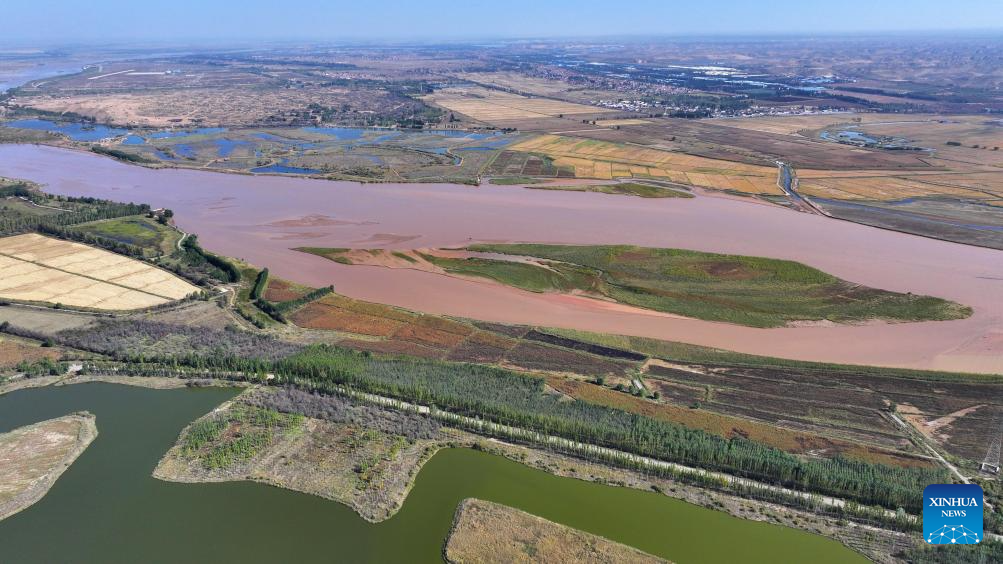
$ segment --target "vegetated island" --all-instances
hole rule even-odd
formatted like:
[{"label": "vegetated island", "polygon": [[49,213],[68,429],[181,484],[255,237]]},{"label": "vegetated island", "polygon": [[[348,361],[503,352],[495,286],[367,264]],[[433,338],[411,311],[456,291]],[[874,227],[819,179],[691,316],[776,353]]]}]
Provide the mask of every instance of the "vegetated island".
[{"label": "vegetated island", "polygon": [[682,188],[676,189],[651,184],[636,182],[625,182],[598,184],[560,184],[550,183],[540,178],[526,177],[502,177],[489,179],[489,184],[496,185],[520,185],[530,189],[562,191],[593,192],[617,195],[628,195],[646,198],[694,198],[693,194]]},{"label": "vegetated island", "polygon": [[896,322],[961,319],[971,315],[972,308],[940,298],[888,291],[855,284],[795,261],[739,255],[728,255],[676,249],[615,245],[591,246],[528,244],[477,244],[458,250],[437,249],[408,251],[362,250],[305,247],[296,249],[342,263],[417,269],[454,275],[485,278],[528,291],[584,295],[646,309],[699,319],[765,328],[810,322],[860,323],[874,320]]},{"label": "vegetated island", "polygon": [[56,481],[84,451],[98,435],[94,415],[87,412],[80,412],[19,428],[0,435],[0,487],[0,521],[25,509],[42,499]]},{"label": "vegetated island", "polygon": [[545,562],[558,564],[583,562],[662,563],[666,561],[628,546],[538,517],[503,505],[472,498],[463,501],[458,508],[445,550],[447,562],[458,564],[489,562]]},{"label": "vegetated island", "polygon": [[539,184],[529,185],[525,188],[541,190],[569,191],[582,192],[594,192],[607,194],[636,196],[644,198],[694,198],[693,194],[685,191],[647,184],[632,182],[623,182],[611,184],[579,184],[573,185]]},{"label": "vegetated island", "polygon": [[153,475],[159,479],[178,482],[213,482],[250,480],[319,496],[346,504],[369,522],[379,522],[392,516],[402,505],[421,467],[434,453],[447,444],[446,431],[436,422],[413,414],[353,403],[342,397],[318,395],[291,388],[256,388],[247,391],[190,424],[157,466]]}]

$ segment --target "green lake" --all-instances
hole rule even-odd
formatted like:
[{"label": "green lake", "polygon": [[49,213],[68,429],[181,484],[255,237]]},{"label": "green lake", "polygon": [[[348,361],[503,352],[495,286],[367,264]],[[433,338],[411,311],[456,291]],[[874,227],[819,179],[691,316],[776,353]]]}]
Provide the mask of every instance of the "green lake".
[{"label": "green lake", "polygon": [[680,563],[723,562],[765,563],[810,561],[814,564],[867,561],[835,541],[788,528],[744,520],[652,493],[556,477],[503,458],[467,449],[447,449],[435,455],[422,471],[401,512],[381,524],[369,524],[338,503],[255,483],[191,484],[166,483],[150,477],[158,461],[186,424],[235,394],[234,390],[210,389],[153,390],[108,384],[88,384],[19,391],[0,397],[0,432],[84,409],[96,414],[99,436],[39,503],[0,523],[0,562],[442,562],[442,549],[458,503],[467,496],[494,501],[615,540]]}]

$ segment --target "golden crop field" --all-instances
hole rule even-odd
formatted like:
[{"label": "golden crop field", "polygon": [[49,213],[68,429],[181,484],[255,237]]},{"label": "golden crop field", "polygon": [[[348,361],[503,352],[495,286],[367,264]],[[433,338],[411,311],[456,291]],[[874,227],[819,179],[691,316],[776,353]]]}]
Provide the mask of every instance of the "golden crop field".
[{"label": "golden crop field", "polygon": [[804,195],[841,199],[878,200],[899,200],[908,198],[938,196],[969,200],[979,200],[989,203],[1003,198],[1003,170],[978,170],[965,165],[966,170],[936,170],[925,172],[906,173],[880,170],[854,171],[799,170],[800,190]]},{"label": "golden crop field", "polygon": [[596,121],[596,125],[605,126],[614,126],[637,125],[643,125],[653,123],[645,119],[625,118],[623,119],[602,119]]},{"label": "golden crop field", "polygon": [[777,185],[777,168],[753,165],[689,155],[657,149],[553,135],[543,135],[511,146],[510,150],[544,154],[552,158],[558,167],[574,167],[576,177],[606,179],[626,177],[660,179],[682,184],[717,189],[762,194],[782,194]]},{"label": "golden crop field", "polygon": [[887,122],[888,118],[887,114],[838,112],[834,113],[803,115],[724,118],[716,118],[703,120],[707,123],[723,126],[777,134],[793,135],[805,130],[815,130],[838,124],[861,123],[881,120]]},{"label": "golden crop field", "polygon": [[801,179],[799,189],[804,194],[831,198],[848,199],[897,200],[934,195],[933,194],[965,199],[988,199],[992,197],[984,193],[955,186],[935,184],[913,177],[877,176],[875,177],[858,177]]},{"label": "golden crop field", "polygon": [[526,119],[564,115],[576,115],[609,113],[613,110],[549,99],[533,98],[476,87],[469,88],[447,88],[425,97],[424,101],[434,103],[454,112],[466,115],[479,121],[487,122]]},{"label": "golden crop field", "polygon": [[800,191],[805,195],[838,199],[891,201],[919,197],[942,197],[998,204],[1003,197],[1003,120],[985,116],[962,115],[952,116],[918,114],[890,117],[886,114],[868,113],[836,113],[818,115],[715,119],[706,121],[720,125],[803,138],[806,132],[846,125],[868,137],[903,139],[910,145],[926,149],[915,153],[928,166],[929,170],[823,170],[799,169]]},{"label": "golden crop field", "polygon": [[480,84],[487,84],[528,94],[549,96],[564,93],[573,87],[564,81],[533,77],[518,72],[506,71],[497,72],[486,72],[456,73],[456,77]]},{"label": "golden crop field", "polygon": [[35,234],[26,234],[0,239],[0,298],[63,304],[67,306],[109,310],[126,310],[144,308],[183,298],[200,290],[170,273],[140,261],[77,243],[55,239]]}]

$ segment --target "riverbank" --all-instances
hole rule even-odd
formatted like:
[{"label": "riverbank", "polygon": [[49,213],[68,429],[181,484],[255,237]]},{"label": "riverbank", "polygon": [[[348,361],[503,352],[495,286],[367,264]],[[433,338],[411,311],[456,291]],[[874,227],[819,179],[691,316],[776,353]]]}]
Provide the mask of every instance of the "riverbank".
[{"label": "riverbank", "polygon": [[19,428],[0,435],[0,467],[3,471],[0,475],[0,521],[29,507],[43,498],[56,481],[88,447],[98,434],[94,415],[86,412],[81,412]]},{"label": "riverbank", "polygon": [[[207,249],[268,267],[273,275],[318,288],[335,282],[339,293],[356,298],[428,312],[506,323],[549,326],[662,339],[797,360],[986,373],[1003,371],[1003,267],[998,252],[896,233],[751,202],[718,197],[683,199],[614,198],[603,194],[534,191],[488,184],[477,189],[445,184],[361,184],[280,177],[239,177],[208,172],[133,167],[94,155],[42,146],[0,146],[0,168],[4,175],[42,182],[50,193],[139,201],[173,209],[181,230],[198,233]],[[762,329],[612,310],[598,300],[535,293],[417,271],[344,265],[291,250],[302,246],[399,249],[464,246],[477,242],[528,241],[568,244],[626,244],[778,258],[799,261],[846,280],[891,291],[937,296],[974,307],[974,315],[964,320],[880,325]]]},{"label": "riverbank", "polygon": [[19,377],[8,380],[0,384],[0,396],[20,390],[53,386],[60,386],[93,383],[107,383],[162,390],[184,388],[194,386],[199,387],[209,387],[242,388],[250,385],[242,382],[200,379],[196,382],[191,380],[169,377],[116,375],[112,374],[87,374],[71,373],[67,374],[32,377]]}]

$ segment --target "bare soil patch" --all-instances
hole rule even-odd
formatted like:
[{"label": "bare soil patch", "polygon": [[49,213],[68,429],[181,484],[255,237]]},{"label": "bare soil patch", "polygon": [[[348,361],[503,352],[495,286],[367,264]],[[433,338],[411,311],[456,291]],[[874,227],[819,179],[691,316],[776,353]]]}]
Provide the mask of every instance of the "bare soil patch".
[{"label": "bare soil patch", "polygon": [[0,435],[0,467],[3,471],[0,475],[0,521],[34,504],[44,496],[56,481],[98,435],[93,414],[81,412],[31,425]]},{"label": "bare soil patch", "polygon": [[502,505],[476,499],[466,499],[459,506],[445,550],[446,559],[452,563],[523,562],[573,563],[588,562],[657,563],[665,560],[649,555],[631,547],[588,533],[581,531]]}]

